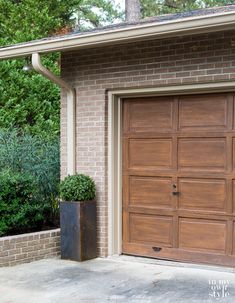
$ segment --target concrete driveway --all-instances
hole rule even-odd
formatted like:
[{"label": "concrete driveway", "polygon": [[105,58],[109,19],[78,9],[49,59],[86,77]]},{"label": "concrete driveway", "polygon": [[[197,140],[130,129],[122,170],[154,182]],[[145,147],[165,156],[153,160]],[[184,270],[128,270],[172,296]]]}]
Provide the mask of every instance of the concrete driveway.
[{"label": "concrete driveway", "polygon": [[68,261],[64,261],[57,259],[48,259],[9,268],[0,268],[0,303],[78,303],[82,302],[91,303],[121,302],[126,303],[140,303],[159,302],[164,303],[185,302],[189,303],[198,302],[235,302],[235,270],[215,267],[192,265],[123,256],[115,258],[100,259],[79,263]]}]

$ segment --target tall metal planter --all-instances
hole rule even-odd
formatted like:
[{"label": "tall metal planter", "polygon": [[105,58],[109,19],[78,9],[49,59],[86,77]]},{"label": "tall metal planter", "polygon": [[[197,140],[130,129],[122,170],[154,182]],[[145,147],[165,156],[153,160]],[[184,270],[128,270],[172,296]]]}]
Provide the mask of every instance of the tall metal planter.
[{"label": "tall metal planter", "polygon": [[60,202],[60,215],[61,237],[61,258],[69,260],[80,261],[88,260],[97,257],[97,230],[96,207],[96,201],[85,201],[81,202]]}]

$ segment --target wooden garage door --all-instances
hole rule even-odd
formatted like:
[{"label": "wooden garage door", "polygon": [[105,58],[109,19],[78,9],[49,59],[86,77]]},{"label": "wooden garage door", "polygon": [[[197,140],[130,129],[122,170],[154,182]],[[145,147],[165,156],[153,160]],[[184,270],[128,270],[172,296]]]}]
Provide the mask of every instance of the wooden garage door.
[{"label": "wooden garage door", "polygon": [[125,99],[123,103],[123,253],[166,259],[208,263],[235,266],[235,260],[235,118],[234,111],[235,107],[233,94],[207,94],[201,95],[170,97],[158,97]]}]

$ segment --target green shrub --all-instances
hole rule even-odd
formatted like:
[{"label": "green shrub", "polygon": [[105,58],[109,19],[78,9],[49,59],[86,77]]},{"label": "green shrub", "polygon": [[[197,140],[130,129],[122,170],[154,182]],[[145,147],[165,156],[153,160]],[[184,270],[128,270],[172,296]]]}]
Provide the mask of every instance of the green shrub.
[{"label": "green shrub", "polygon": [[63,200],[68,201],[85,201],[94,200],[95,198],[96,193],[95,184],[91,177],[87,176],[83,174],[78,174],[66,177],[65,178],[61,183],[60,186],[60,195]]},{"label": "green shrub", "polygon": [[[59,138],[51,140],[47,140],[27,134],[21,133],[17,129],[4,130],[0,129],[0,184],[2,184],[0,190],[1,199],[0,200],[0,208],[4,212],[0,214],[0,234],[5,235],[11,233],[20,233],[24,230],[37,229],[41,229],[43,224],[43,228],[58,226],[59,220],[59,214],[58,199],[59,193],[60,171]],[[14,223],[10,214],[8,217],[6,209],[8,204],[13,214],[11,196],[6,194],[6,188],[15,188],[11,183],[15,180],[21,184],[23,182],[22,188],[30,197],[30,201],[19,192],[15,192],[11,189],[15,196],[14,202],[18,205],[15,209]],[[19,212],[17,212],[19,205],[23,205]]]},{"label": "green shrub", "polygon": [[34,179],[29,175],[16,173],[8,170],[0,173],[0,236],[7,234],[12,234],[16,232],[23,232],[40,228],[42,226],[44,219],[44,213],[46,206],[39,202],[34,199],[35,195],[37,191],[37,185]]},{"label": "green shrub", "polygon": [[0,128],[0,162],[1,164],[0,171],[7,169],[22,173],[26,173],[34,176],[39,187],[39,191],[41,196],[40,199],[43,199],[52,193],[56,195],[58,194],[58,187],[60,179],[60,153],[59,138],[47,140],[27,134],[21,133],[16,129],[4,130]]}]

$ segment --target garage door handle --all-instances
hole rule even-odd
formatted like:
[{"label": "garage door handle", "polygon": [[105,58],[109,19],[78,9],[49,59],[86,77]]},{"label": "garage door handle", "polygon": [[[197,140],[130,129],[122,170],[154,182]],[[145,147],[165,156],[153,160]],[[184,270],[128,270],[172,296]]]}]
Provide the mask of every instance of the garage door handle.
[{"label": "garage door handle", "polygon": [[172,192],[173,195],[179,195],[181,193],[179,192]]}]

